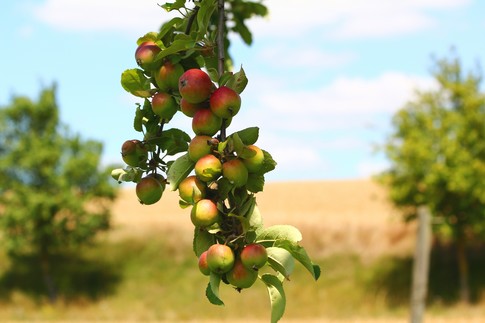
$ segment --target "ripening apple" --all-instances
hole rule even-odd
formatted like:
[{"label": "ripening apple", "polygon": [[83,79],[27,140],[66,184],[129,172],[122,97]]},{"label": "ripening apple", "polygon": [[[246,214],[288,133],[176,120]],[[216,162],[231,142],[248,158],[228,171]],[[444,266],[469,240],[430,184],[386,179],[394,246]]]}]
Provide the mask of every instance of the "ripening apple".
[{"label": "ripening apple", "polygon": [[222,174],[224,178],[228,179],[230,183],[231,183],[236,187],[240,187],[244,186],[247,182],[248,178],[248,171],[246,167],[241,159],[236,158],[226,161],[222,165]]},{"label": "ripening apple", "polygon": [[128,140],[124,142],[121,148],[121,153],[123,161],[128,165],[134,167],[139,167],[146,163],[148,156],[148,150],[144,146],[142,142],[136,139]]},{"label": "ripening apple", "polygon": [[200,272],[204,275],[209,276],[210,274],[210,270],[208,266],[207,259],[207,251],[205,251],[199,256],[198,261],[198,265]]},{"label": "ripening apple", "polygon": [[136,194],[141,204],[149,205],[153,204],[159,201],[163,193],[164,188],[160,182],[156,177],[152,176],[146,176],[139,181],[136,186]]},{"label": "ripening apple", "polygon": [[183,73],[179,79],[178,86],[179,91],[182,98],[186,99],[188,102],[196,104],[196,103],[200,103],[208,99],[213,89],[213,84],[208,74],[200,69],[193,68],[188,70]]},{"label": "ripening apple", "polygon": [[238,93],[232,89],[226,86],[221,86],[212,93],[210,97],[210,108],[214,114],[222,118],[226,119],[231,118],[237,114],[240,108],[241,104],[241,99]]},{"label": "ripening apple", "polygon": [[221,274],[226,273],[232,269],[234,265],[235,260],[235,256],[233,250],[229,246],[221,244],[215,244],[211,245],[207,251],[207,262],[209,267],[211,271],[217,274]]},{"label": "ripening apple", "polygon": [[190,175],[180,182],[179,187],[178,185],[179,196],[181,199],[190,204],[194,204],[206,196],[206,184],[198,179],[195,175]]},{"label": "ripening apple", "polygon": [[262,150],[258,147],[254,145],[248,145],[247,148],[255,152],[255,155],[249,158],[242,159],[245,165],[249,172],[250,173],[255,173],[261,170],[262,167],[264,162],[264,154]]},{"label": "ripening apple", "polygon": [[222,125],[222,119],[214,114],[211,109],[205,108],[206,109],[201,109],[197,111],[193,117],[192,122],[192,129],[196,135],[203,135],[214,136],[220,129]]},{"label": "ripening apple", "polygon": [[162,119],[166,120],[170,120],[177,111],[178,107],[176,102],[174,98],[169,94],[165,92],[159,92],[154,95],[152,99],[152,111]]},{"label": "ripening apple", "polygon": [[180,109],[182,113],[189,117],[193,117],[197,111],[203,108],[208,108],[209,106],[207,101],[204,101],[196,104],[188,102],[186,99],[182,98],[180,100]]},{"label": "ripening apple", "polygon": [[155,74],[155,79],[156,83],[160,90],[164,92],[168,92],[178,90],[178,85],[179,79],[184,72],[184,69],[182,65],[178,63],[174,64],[170,61],[166,61]]},{"label": "ripening apple", "polygon": [[188,148],[188,155],[191,160],[195,162],[196,162],[202,157],[211,153],[213,140],[217,140],[209,136],[203,135],[196,135],[190,142]]},{"label": "ripening apple", "polygon": [[264,266],[268,259],[268,255],[266,249],[262,244],[252,243],[245,246],[242,250],[240,254],[240,258],[243,265],[247,268],[251,269],[256,270]]},{"label": "ripening apple", "polygon": [[222,170],[222,164],[220,160],[214,155],[209,154],[202,157],[196,162],[195,167],[195,174],[200,180],[204,182],[208,182],[216,180],[221,174]]},{"label": "ripening apple", "polygon": [[147,41],[140,44],[137,48],[135,52],[135,58],[137,63],[141,68],[146,69],[152,69],[157,55],[161,50],[161,49],[155,42],[151,41]]},{"label": "ripening apple", "polygon": [[252,286],[256,280],[258,276],[257,271],[248,268],[243,265],[240,259],[236,259],[233,267],[230,271],[226,273],[226,278],[229,283],[235,287],[239,289],[248,288]]},{"label": "ripening apple", "polygon": [[217,222],[219,218],[219,211],[215,202],[209,199],[201,199],[192,207],[191,214],[191,220],[193,224],[197,227],[205,227],[210,226]]}]

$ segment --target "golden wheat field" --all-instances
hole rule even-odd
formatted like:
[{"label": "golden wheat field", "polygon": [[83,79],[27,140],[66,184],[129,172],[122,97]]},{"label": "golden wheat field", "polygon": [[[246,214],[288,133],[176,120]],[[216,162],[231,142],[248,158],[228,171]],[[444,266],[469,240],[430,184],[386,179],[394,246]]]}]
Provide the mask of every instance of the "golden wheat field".
[{"label": "golden wheat field", "polygon": [[[370,261],[379,257],[389,255],[406,256],[413,252],[415,237],[415,225],[403,223],[397,210],[393,208],[387,199],[386,190],[378,184],[369,179],[349,180],[292,182],[270,182],[265,185],[265,191],[257,194],[257,202],[264,220],[265,226],[276,224],[290,224],[299,228],[303,235],[302,244],[312,257],[326,257],[334,254],[352,252]],[[178,196],[176,192],[166,191],[161,201],[155,205],[149,206],[139,205],[133,188],[122,189],[113,209],[114,238],[119,237],[159,234],[164,235],[176,235],[190,243],[193,233],[193,229],[188,210],[181,209],[178,204]],[[469,308],[452,312],[444,317],[439,315],[427,315],[426,322],[436,323],[441,322],[485,322],[482,318],[483,308],[479,307],[475,312]],[[407,318],[401,314],[396,317],[389,317],[335,320],[324,318],[304,322],[360,322],[376,323],[381,322],[408,322]],[[282,321],[295,323],[304,321],[290,319]]]},{"label": "golden wheat field", "polygon": [[[413,225],[404,225],[400,219],[398,211],[394,210],[387,200],[385,189],[370,180],[311,181],[305,182],[271,182],[265,185],[265,191],[257,194],[257,202],[266,226],[277,224],[292,224],[301,230],[304,238],[302,243],[315,257],[326,256],[337,252],[351,251],[370,259],[383,254],[398,254],[407,253],[412,250],[414,229]],[[187,239],[191,239],[193,229],[188,210],[181,209],[178,205],[178,196],[176,192],[166,191],[161,201],[151,206],[139,205],[133,189],[122,189],[113,209],[113,224],[120,234],[142,234],[159,230],[162,234],[181,230],[186,233]]]}]

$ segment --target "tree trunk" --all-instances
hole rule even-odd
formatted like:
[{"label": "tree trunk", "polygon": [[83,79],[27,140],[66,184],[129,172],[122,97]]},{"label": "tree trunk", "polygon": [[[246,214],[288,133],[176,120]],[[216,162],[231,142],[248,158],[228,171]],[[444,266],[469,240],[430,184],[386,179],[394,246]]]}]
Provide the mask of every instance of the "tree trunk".
[{"label": "tree trunk", "polygon": [[422,323],[425,309],[427,290],[428,285],[429,265],[431,246],[431,216],[429,210],[426,206],[423,206],[418,209],[418,224],[416,238],[416,244],[414,258],[411,297],[411,304],[410,323]]},{"label": "tree trunk", "polygon": [[468,261],[466,253],[466,239],[464,234],[461,229],[457,236],[456,246],[457,246],[456,250],[457,254],[456,253],[457,258],[459,274],[459,287],[460,299],[462,303],[469,304],[470,302],[469,277],[469,270]]},{"label": "tree trunk", "polygon": [[40,260],[43,279],[48,295],[50,303],[53,304],[57,301],[57,290],[54,281],[52,277],[50,266],[50,258],[48,252],[44,250],[45,251],[41,251]]}]

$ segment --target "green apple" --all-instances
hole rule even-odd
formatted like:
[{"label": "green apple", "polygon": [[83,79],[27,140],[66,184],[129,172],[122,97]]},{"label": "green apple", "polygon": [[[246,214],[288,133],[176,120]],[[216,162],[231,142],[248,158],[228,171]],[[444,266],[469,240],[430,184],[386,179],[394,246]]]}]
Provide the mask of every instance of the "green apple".
[{"label": "green apple", "polygon": [[178,86],[179,92],[182,98],[186,99],[188,102],[196,104],[207,100],[212,92],[213,88],[213,84],[208,74],[200,69],[193,68],[188,70],[183,73],[179,79]]},{"label": "green apple", "polygon": [[222,174],[224,178],[228,179],[230,183],[232,183],[236,187],[240,187],[244,186],[247,182],[248,178],[248,171],[242,160],[238,158],[232,159],[227,161],[222,164]]},{"label": "green apple", "polygon": [[156,57],[161,50],[161,49],[155,42],[151,41],[147,41],[140,44],[137,48],[135,52],[135,58],[138,65],[142,68],[146,70],[154,68],[155,60]]},{"label": "green apple", "polygon": [[229,283],[235,287],[239,289],[248,288],[252,286],[257,279],[258,275],[257,271],[248,268],[243,265],[240,259],[236,259],[233,268],[226,273],[226,278]]},{"label": "green apple", "polygon": [[209,182],[214,181],[221,175],[222,169],[222,164],[220,160],[214,155],[209,154],[202,157],[196,162],[195,167],[195,174],[201,181],[205,182]]},{"label": "green apple", "polygon": [[210,226],[217,222],[219,218],[219,211],[217,208],[217,204],[213,201],[209,199],[201,199],[192,207],[191,214],[191,220],[193,224],[197,227],[205,227]]},{"label": "green apple", "polygon": [[190,204],[194,204],[205,197],[207,188],[205,183],[201,181],[194,175],[190,175],[180,182],[178,189],[180,198],[186,202]]},{"label": "green apple", "polygon": [[196,135],[201,135],[214,136],[220,129],[222,125],[222,119],[214,114],[210,109],[206,108],[207,109],[201,109],[196,112],[193,117],[192,122],[192,129]]},{"label": "green apple", "polygon": [[155,94],[152,98],[152,109],[154,113],[164,120],[170,120],[174,115],[177,112],[178,108],[177,104],[174,98],[168,93],[164,92],[160,92]]},{"label": "green apple", "polygon": [[264,152],[258,147],[254,145],[248,145],[247,148],[255,152],[255,155],[249,158],[247,158],[243,159],[244,164],[250,173],[256,173],[261,170],[262,167],[264,162]]},{"label": "green apple", "polygon": [[232,89],[226,86],[221,86],[212,93],[210,97],[210,108],[214,114],[222,118],[226,119],[231,118],[237,114],[240,109],[241,103],[241,99],[238,93]]},{"label": "green apple", "polygon": [[233,250],[229,246],[221,244],[215,244],[211,245],[207,251],[207,260],[208,266],[213,273],[220,274],[226,273],[233,268],[235,260],[235,256]]}]

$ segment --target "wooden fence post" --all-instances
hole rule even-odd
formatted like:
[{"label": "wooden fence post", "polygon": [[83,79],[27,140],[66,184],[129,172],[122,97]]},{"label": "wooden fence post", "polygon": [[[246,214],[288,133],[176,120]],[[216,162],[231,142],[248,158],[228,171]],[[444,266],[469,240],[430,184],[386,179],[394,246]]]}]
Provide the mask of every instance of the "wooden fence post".
[{"label": "wooden fence post", "polygon": [[418,209],[418,221],[416,243],[414,257],[412,285],[410,304],[411,308],[410,323],[422,323],[424,314],[427,291],[429,268],[429,264],[431,248],[431,215],[428,207],[424,206],[420,206]]}]

